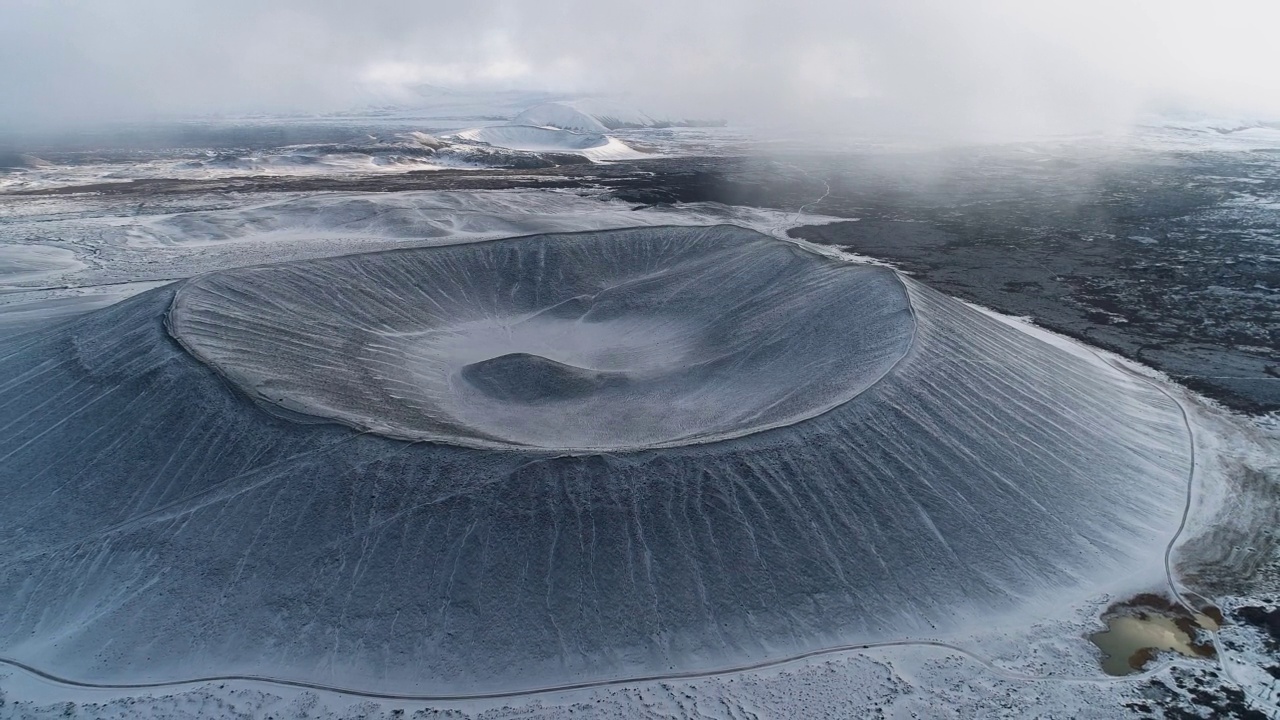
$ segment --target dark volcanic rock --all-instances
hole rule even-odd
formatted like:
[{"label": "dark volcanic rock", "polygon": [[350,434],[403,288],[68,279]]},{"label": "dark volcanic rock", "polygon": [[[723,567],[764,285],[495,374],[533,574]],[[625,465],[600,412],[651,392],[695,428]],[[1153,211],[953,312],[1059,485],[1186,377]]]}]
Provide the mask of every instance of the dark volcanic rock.
[{"label": "dark volcanic rock", "polygon": [[463,378],[489,396],[499,400],[530,403],[574,399],[606,388],[620,386],[627,382],[626,373],[594,371],[569,365],[528,353],[512,353],[464,366],[461,372]]},{"label": "dark volcanic rock", "polygon": [[1280,608],[1267,609],[1259,606],[1246,606],[1238,609],[1235,614],[1245,622],[1260,628],[1269,634],[1273,646],[1280,645]]}]

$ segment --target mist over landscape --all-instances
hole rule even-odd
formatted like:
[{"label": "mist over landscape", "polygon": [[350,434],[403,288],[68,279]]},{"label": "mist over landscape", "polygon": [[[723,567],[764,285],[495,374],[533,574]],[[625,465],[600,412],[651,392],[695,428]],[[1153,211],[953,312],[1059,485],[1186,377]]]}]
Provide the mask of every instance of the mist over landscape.
[{"label": "mist over landscape", "polygon": [[136,0],[80,5],[14,0],[0,8],[0,120],[8,127],[39,127],[264,112],[321,112],[418,101],[423,84],[458,91],[521,89],[556,93],[622,95],[639,105],[677,114],[826,131],[939,133],[955,137],[1117,129],[1140,113],[1169,109],[1254,118],[1280,111],[1273,91],[1280,54],[1270,30],[1280,23],[1280,9],[1270,3],[1235,0],[1217,3],[1141,0],[1030,3],[1002,0],[958,3],[926,0],[899,3],[799,2],[651,2],[632,6],[584,2],[423,3],[394,0],[259,3],[236,0],[214,4]]},{"label": "mist over landscape", "polygon": [[545,2],[6,0],[0,3],[0,720],[67,718],[553,719],[974,718],[1280,718],[1280,143],[1280,6],[1273,2],[928,0]]}]

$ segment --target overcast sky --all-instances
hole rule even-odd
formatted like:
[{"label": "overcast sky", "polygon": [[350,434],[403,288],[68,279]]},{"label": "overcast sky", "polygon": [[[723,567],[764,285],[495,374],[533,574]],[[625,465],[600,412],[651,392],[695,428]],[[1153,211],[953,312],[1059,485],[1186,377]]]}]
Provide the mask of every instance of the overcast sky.
[{"label": "overcast sky", "polygon": [[1280,115],[1280,0],[814,0],[647,0],[643,2],[348,0],[0,0],[0,128],[213,113],[335,109],[400,97],[407,85],[430,83],[456,88],[507,88],[626,93],[641,103],[689,115],[716,115],[737,122],[791,123],[819,128],[871,106],[891,121],[928,127],[1073,129],[1121,122],[1150,103],[1174,103],[1219,113]]}]

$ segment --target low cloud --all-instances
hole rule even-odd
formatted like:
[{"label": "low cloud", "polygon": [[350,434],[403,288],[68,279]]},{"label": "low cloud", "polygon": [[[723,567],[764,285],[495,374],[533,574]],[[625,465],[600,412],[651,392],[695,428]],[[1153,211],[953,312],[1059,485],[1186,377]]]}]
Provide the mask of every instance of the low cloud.
[{"label": "low cloud", "polygon": [[218,113],[332,110],[409,97],[418,83],[477,89],[521,89],[628,95],[641,104],[687,115],[726,117],[732,121],[798,127],[997,134],[1024,131],[1091,129],[1114,126],[1156,103],[1238,115],[1280,113],[1280,45],[1270,35],[1280,23],[1280,4],[1268,1],[1096,0],[1029,2],[1006,0],[803,1],[785,4],[755,0],[661,0],[623,4],[573,1],[440,3],[400,0],[310,0],[193,2],[185,0],[109,0],[75,4],[36,0],[8,0],[0,5],[0,127],[19,128]]}]

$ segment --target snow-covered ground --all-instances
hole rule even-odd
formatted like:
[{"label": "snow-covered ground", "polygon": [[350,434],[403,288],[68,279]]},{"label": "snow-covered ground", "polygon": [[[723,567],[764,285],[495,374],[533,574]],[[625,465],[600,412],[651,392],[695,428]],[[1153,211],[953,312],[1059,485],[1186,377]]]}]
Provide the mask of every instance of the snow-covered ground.
[{"label": "snow-covered ground", "polygon": [[198,180],[218,178],[265,176],[292,177],[362,174],[371,175],[415,171],[479,167],[456,156],[436,153],[411,138],[392,137],[383,141],[365,137],[341,144],[288,146],[259,150],[179,150],[151,153],[135,158],[72,159],[0,172],[0,192],[5,192],[152,179],[177,179]]},{"label": "snow-covered ground", "polygon": [[[953,718],[1000,717],[1113,718],[1123,716],[1125,703],[1141,701],[1139,687],[1149,679],[1168,676],[1167,666],[1141,678],[1111,678],[1099,675],[1084,639],[1051,642],[1049,628],[1033,627],[1003,635],[1006,654],[984,657],[935,646],[890,647],[793,662],[768,669],[696,679],[640,683],[522,697],[444,701],[367,698],[320,690],[283,687],[253,681],[222,681],[143,691],[73,690],[13,669],[0,683],[8,703],[0,709],[0,716],[13,718],[100,717],[199,718],[212,716],[254,718],[411,718],[446,717],[490,720],[524,718],[700,718],[727,720],[746,718]],[[1025,659],[1040,652],[1052,663],[1052,671],[1039,678],[1025,670]],[[1053,632],[1070,631],[1086,624],[1077,620],[1052,627]]]}]

